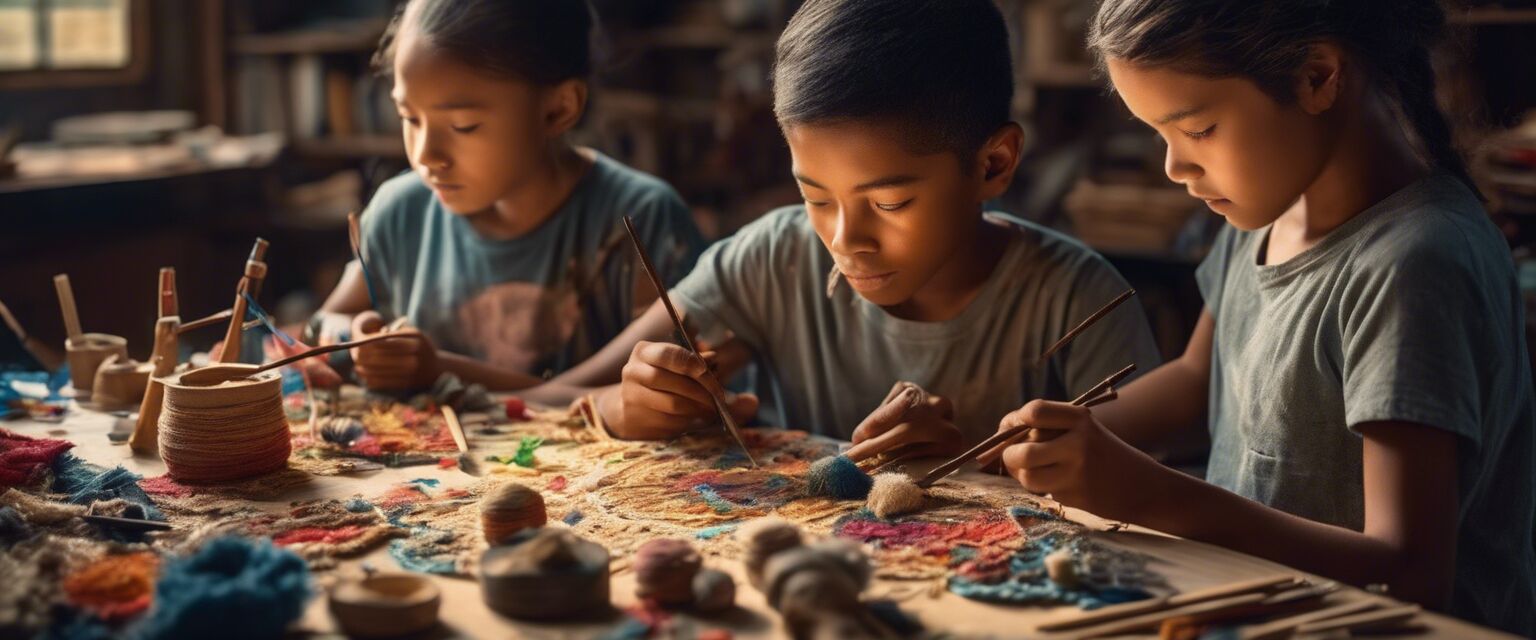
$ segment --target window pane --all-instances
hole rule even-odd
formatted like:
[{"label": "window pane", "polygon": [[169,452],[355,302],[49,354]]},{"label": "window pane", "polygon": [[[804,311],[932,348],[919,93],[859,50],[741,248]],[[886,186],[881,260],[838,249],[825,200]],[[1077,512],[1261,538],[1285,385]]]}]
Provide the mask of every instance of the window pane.
[{"label": "window pane", "polygon": [[129,59],[129,37],[128,0],[50,0],[49,5],[49,66],[56,68],[114,68],[127,66]]},{"label": "window pane", "polygon": [[39,23],[35,0],[0,0],[0,70],[32,69],[38,66],[40,62],[38,31]]}]

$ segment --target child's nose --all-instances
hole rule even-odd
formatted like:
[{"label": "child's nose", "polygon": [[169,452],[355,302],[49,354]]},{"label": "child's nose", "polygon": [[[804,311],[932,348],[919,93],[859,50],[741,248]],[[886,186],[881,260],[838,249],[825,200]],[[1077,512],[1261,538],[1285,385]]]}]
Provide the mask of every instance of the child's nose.
[{"label": "child's nose", "polygon": [[1165,171],[1170,180],[1176,183],[1184,184],[1203,176],[1203,167],[1191,161],[1176,149],[1176,145],[1170,143],[1167,147],[1167,153],[1165,159]]},{"label": "child's nose", "polygon": [[425,126],[418,129],[414,146],[414,160],[417,165],[439,170],[445,169],[451,166],[451,160],[443,147],[441,135],[432,135]]},{"label": "child's nose", "polygon": [[876,249],[876,245],[869,231],[870,216],[867,205],[850,204],[852,205],[840,205],[832,242],[829,250],[836,254],[847,255],[870,252]]}]

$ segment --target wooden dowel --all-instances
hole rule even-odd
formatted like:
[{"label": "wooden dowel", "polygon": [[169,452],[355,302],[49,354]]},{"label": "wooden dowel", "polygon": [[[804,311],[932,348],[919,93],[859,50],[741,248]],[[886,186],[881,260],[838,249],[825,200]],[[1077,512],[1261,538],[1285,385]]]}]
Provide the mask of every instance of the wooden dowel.
[{"label": "wooden dowel", "polygon": [[258,298],[267,270],[265,258],[269,245],[265,239],[258,237],[255,241],[246,265],[244,275],[251,281],[248,289],[252,298]]},{"label": "wooden dowel", "polygon": [[244,295],[248,281],[243,277],[237,289],[234,302],[232,306],[230,320],[226,330],[221,353],[217,362],[224,363],[238,362],[241,358],[242,348],[243,324],[247,309],[247,303]]},{"label": "wooden dowel", "polygon": [[1134,289],[1130,289],[1121,294],[1107,304],[1096,311],[1053,344],[1040,357],[1037,364],[1042,365],[1053,355],[1086,330],[1136,293]]},{"label": "wooden dowel", "polygon": [[1263,593],[1247,593],[1196,603],[1164,610],[1159,610],[1073,630],[1060,637],[1079,639],[1094,638],[1131,633],[1155,628],[1164,620],[1176,617],[1206,615],[1226,609],[1249,606],[1260,603],[1268,596]]},{"label": "wooden dowel", "polygon": [[1418,605],[1403,605],[1383,609],[1312,622],[1301,625],[1295,630],[1298,635],[1314,634],[1341,629],[1361,629],[1405,622],[1417,616],[1421,609]]},{"label": "wooden dowel", "polygon": [[29,336],[5,304],[0,301],[0,316],[4,322],[16,336],[19,342],[25,343],[28,340]]},{"label": "wooden dowel", "polygon": [[440,407],[451,434],[460,453],[464,453],[468,452],[468,446],[466,437],[464,433],[462,425],[454,408],[448,404],[444,404]]},{"label": "wooden dowel", "polygon": [[1059,631],[1083,627],[1155,611],[1180,607],[1219,598],[1299,584],[1302,580],[1294,574],[1277,574],[1271,576],[1219,585],[1166,597],[1107,606],[1069,618],[1040,625],[1038,631]]},{"label": "wooden dowel", "polygon": [[68,274],[59,274],[54,277],[54,282],[62,313],[67,335],[73,341],[79,339],[83,333],[76,306],[76,301],[71,286]]},{"label": "wooden dowel", "polygon": [[[1021,425],[997,433],[971,448],[961,455],[938,466],[916,483],[920,488],[926,488],[959,468],[972,459],[1032,429],[1026,425]],[[1134,371],[1136,366],[1132,364],[1111,375],[1074,400],[1072,405],[1080,405],[1096,397]]]},{"label": "wooden dowel", "polygon": [[1378,606],[1372,600],[1362,599],[1255,625],[1242,629],[1239,633],[1240,640],[1281,640],[1292,636],[1297,628],[1305,624],[1339,617],[1369,610]]},{"label": "wooden dowel", "polygon": [[147,455],[158,455],[158,421],[163,407],[164,387],[161,379],[173,372],[177,364],[179,345],[176,328],[178,318],[174,316],[160,318],[156,323],[155,340],[151,361],[153,369],[141,405],[135,428],[129,440],[130,448],[135,452]]},{"label": "wooden dowel", "polygon": [[171,267],[162,267],[159,271],[158,304],[158,317],[179,316],[179,308],[175,280],[175,270]]}]

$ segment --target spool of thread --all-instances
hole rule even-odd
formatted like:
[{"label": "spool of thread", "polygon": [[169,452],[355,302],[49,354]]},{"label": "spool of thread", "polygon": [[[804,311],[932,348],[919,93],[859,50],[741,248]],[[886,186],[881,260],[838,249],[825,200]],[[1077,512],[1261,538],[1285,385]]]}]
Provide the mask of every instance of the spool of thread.
[{"label": "spool of thread", "polygon": [[794,524],[777,517],[764,517],[747,523],[738,529],[737,537],[743,541],[743,562],[750,584],[760,591],[764,590],[764,569],[767,562],[772,556],[786,550],[802,546],[803,542],[800,529]]},{"label": "spool of thread", "polygon": [[1043,563],[1050,579],[1062,587],[1070,589],[1077,588],[1082,584],[1076,568],[1076,560],[1069,548],[1059,548],[1045,556]]},{"label": "spool of thread", "polygon": [[329,591],[329,607],[343,631],[350,637],[369,638],[397,637],[420,632],[432,627],[437,623],[441,598],[440,588],[428,578],[407,573],[391,573],[343,579]]},{"label": "spool of thread", "polygon": [[92,402],[100,409],[111,410],[135,407],[142,402],[152,369],[148,363],[141,363],[121,357],[115,353],[110,355],[97,369],[92,387]]},{"label": "spool of thread", "polygon": [[770,605],[780,612],[792,638],[880,638],[895,637],[862,606],[859,595],[869,582],[869,564],[857,545],[846,544],[830,545],[818,543],[811,546],[790,549],[774,556],[765,568],[766,594]]},{"label": "spool of thread", "polygon": [[531,620],[558,620],[609,615],[609,553],[601,546],[580,538],[566,529],[539,528],[525,531],[515,536],[510,545],[493,547],[483,554],[480,564],[480,576],[483,598],[489,608],[512,618]]},{"label": "spool of thread", "polygon": [[866,507],[879,518],[888,518],[917,511],[923,508],[926,498],[924,490],[905,474],[889,472],[876,474],[866,502]]},{"label": "spool of thread", "polygon": [[816,461],[810,465],[806,475],[806,490],[809,495],[844,499],[864,499],[869,494],[872,484],[871,478],[848,457],[839,455],[826,457]]},{"label": "spool of thread", "polygon": [[702,569],[694,578],[692,586],[694,610],[706,614],[715,614],[724,612],[734,607],[736,589],[734,579],[727,573],[713,569]]},{"label": "spool of thread", "polygon": [[482,529],[486,542],[492,546],[505,543],[518,533],[528,529],[543,527],[548,520],[545,502],[536,490],[516,482],[509,482],[494,487],[480,501],[480,513]]},{"label": "spool of thread", "polygon": [[[280,395],[281,376],[275,371],[267,371],[209,386],[187,385],[180,379],[189,372],[173,374],[164,379],[164,402],[159,424],[159,451],[170,476],[179,482],[190,483],[224,482],[257,476],[286,467],[290,449],[290,434]],[[255,370],[255,365],[240,365]]]},{"label": "spool of thread", "polygon": [[632,564],[637,583],[636,594],[638,598],[651,600],[663,606],[685,606],[693,601],[693,580],[701,569],[702,559],[698,552],[686,541],[679,539],[656,539],[646,543],[637,549]]},{"label": "spool of thread", "polygon": [[66,339],[66,356],[70,369],[71,385],[79,392],[88,393],[92,391],[97,368],[112,355],[117,355],[122,362],[128,360],[126,340],[120,336],[98,333],[86,333]]}]

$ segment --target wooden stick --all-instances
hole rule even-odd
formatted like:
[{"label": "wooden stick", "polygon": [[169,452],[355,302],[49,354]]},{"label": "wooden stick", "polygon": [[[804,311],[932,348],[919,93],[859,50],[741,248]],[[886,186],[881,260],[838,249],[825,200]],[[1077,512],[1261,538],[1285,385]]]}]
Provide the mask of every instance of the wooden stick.
[{"label": "wooden stick", "polygon": [[348,223],[349,243],[354,257],[358,262],[362,278],[363,278],[371,309],[378,310],[378,299],[372,281],[371,273],[363,256],[363,248],[361,242],[359,215],[355,212],[349,212],[347,218]]},{"label": "wooden stick", "polygon": [[55,351],[49,348],[33,336],[28,334],[6,305],[0,301],[0,317],[15,335],[26,351],[30,353],[44,368],[50,372],[56,371],[63,362],[62,357]]},{"label": "wooden stick", "polygon": [[265,256],[269,246],[269,242],[259,236],[255,241],[245,269],[245,277],[250,278],[251,282],[249,289],[250,295],[254,298],[259,296],[267,270],[267,265],[265,261]]},{"label": "wooden stick", "polygon": [[1244,607],[1260,603],[1269,596],[1264,593],[1246,593],[1236,595],[1133,616],[1071,631],[1064,637],[1078,639],[1093,638],[1131,633],[1142,630],[1156,628],[1163,620],[1175,617],[1204,615],[1231,608]]},{"label": "wooden stick", "polygon": [[61,309],[68,338],[72,341],[78,341],[83,333],[76,306],[76,301],[73,294],[68,274],[59,274],[54,276],[54,282]]},{"label": "wooden stick", "polygon": [[1047,349],[1040,357],[1037,365],[1043,365],[1053,355],[1086,330],[1136,293],[1135,289],[1130,289],[1121,294],[1110,302],[1096,311],[1080,323]]},{"label": "wooden stick", "polygon": [[739,427],[731,415],[724,398],[724,388],[711,372],[708,362],[702,355],[687,332],[686,328],[671,302],[665,287],[649,258],[634,226],[632,218],[626,215],[623,220],[644,269],[656,291],[685,346],[704,366],[701,382],[711,397],[726,430],[741,448],[754,469],[760,467],[742,437]]},{"label": "wooden stick", "polygon": [[[1129,365],[1083,393],[1070,403],[1075,406],[1092,407],[1118,398],[1118,394],[1112,387],[1134,371],[1136,365]],[[1019,437],[1025,437],[1029,431],[1036,430],[1032,427],[1025,426],[1021,429],[1011,430],[1007,436],[998,437],[999,444],[979,455],[976,459],[979,465],[986,467],[1001,457],[1002,452],[999,446],[1010,444]],[[1048,440],[1055,436],[1046,431],[1042,431],[1036,441]]]},{"label": "wooden stick", "polygon": [[1291,637],[1300,626],[1306,624],[1370,610],[1376,607],[1376,603],[1367,598],[1353,601],[1248,627],[1240,631],[1239,636],[1242,640],[1281,640]]},{"label": "wooden stick", "polygon": [[241,360],[242,350],[243,322],[248,308],[244,294],[249,283],[247,279],[243,277],[237,289],[219,358],[216,362],[223,363],[233,363]]},{"label": "wooden stick", "polygon": [[179,308],[175,279],[175,270],[171,267],[162,267],[159,272],[159,293],[158,304],[159,310],[158,317],[162,318],[172,316],[179,316]]},{"label": "wooden stick", "polygon": [[[1033,429],[1025,424],[996,433],[959,456],[936,467],[927,475],[916,482],[918,487],[926,488],[958,469],[967,462],[1023,433]],[[1111,375],[1080,396],[1071,403],[1074,405],[1080,405],[1096,397],[1134,371],[1136,365],[1132,364]]]},{"label": "wooden stick", "polygon": [[130,448],[135,452],[147,455],[158,455],[158,421],[163,407],[164,387],[162,379],[173,372],[177,364],[179,343],[177,337],[176,326],[179,320],[176,316],[161,317],[156,323],[155,340],[151,361],[153,367],[133,433],[129,440]]},{"label": "wooden stick", "polygon": [[220,367],[210,366],[186,373],[181,378],[182,383],[192,385],[214,385],[229,379],[248,376],[288,365],[302,360],[332,352],[344,350],[387,339],[420,339],[424,336],[418,331],[409,330],[378,334],[361,339],[310,348],[302,352],[253,367]]},{"label": "wooden stick", "polygon": [[444,404],[440,407],[459,452],[464,453],[468,452],[467,440],[463,430],[462,425],[456,412],[451,405]]},{"label": "wooden stick", "polygon": [[223,323],[232,317],[232,311],[229,309],[225,309],[209,316],[185,323],[179,325],[177,330],[179,334],[188,332],[210,326]]},{"label": "wooden stick", "polygon": [[1155,611],[1175,608],[1226,597],[1253,592],[1271,590],[1300,583],[1302,579],[1292,574],[1277,574],[1271,576],[1225,584],[1166,597],[1107,606],[1069,618],[1040,625],[1037,629],[1041,632],[1074,629]]},{"label": "wooden stick", "polygon": [[1401,623],[1413,619],[1422,609],[1417,605],[1409,604],[1303,624],[1295,630],[1298,635],[1313,634],[1342,629],[1360,629]]}]

